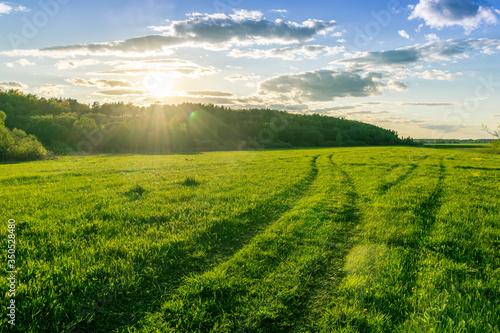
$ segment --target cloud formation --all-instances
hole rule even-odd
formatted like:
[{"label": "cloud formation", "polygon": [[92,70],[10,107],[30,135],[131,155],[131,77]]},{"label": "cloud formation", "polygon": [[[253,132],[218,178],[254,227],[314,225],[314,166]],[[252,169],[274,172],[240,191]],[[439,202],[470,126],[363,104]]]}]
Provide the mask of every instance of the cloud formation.
[{"label": "cloud formation", "polygon": [[[280,94],[284,96],[288,96],[297,102],[306,101],[322,102],[331,101],[339,97],[360,97],[377,96],[390,86],[382,81],[383,75],[379,73],[369,72],[360,75],[355,73],[323,69],[314,71],[288,75],[282,75],[263,81],[260,85],[261,94]],[[398,82],[399,87],[403,88],[404,84]]]},{"label": "cloud formation", "polygon": [[259,49],[250,50],[234,49],[227,55],[235,58],[248,57],[256,59],[279,58],[285,60],[316,59],[318,55],[323,53],[326,55],[333,55],[345,52],[345,46],[339,46],[331,47],[320,45],[301,45],[289,47],[269,49],[265,50]]},{"label": "cloud formation", "polygon": [[233,75],[225,77],[225,79],[232,82],[235,81],[242,81],[255,80],[260,79],[260,76],[258,75],[253,74],[244,76],[245,75],[240,75],[236,74],[234,75]]},{"label": "cloud formation", "polygon": [[95,95],[114,96],[137,96],[146,95],[150,94],[147,91],[134,89],[116,89],[114,90],[106,90],[98,91],[94,93]]},{"label": "cloud formation", "polygon": [[288,21],[286,22],[281,19],[273,20],[266,19],[260,11],[235,10],[233,14],[205,14],[195,13],[189,14],[187,20],[170,22],[164,26],[154,26],[150,28],[163,34],[153,35],[112,42],[81,44],[53,47],[37,50],[15,50],[0,53],[11,56],[38,56],[59,57],[89,55],[112,55],[135,56],[162,55],[171,54],[173,48],[184,47],[199,47],[214,50],[225,50],[233,46],[239,46],[304,43],[313,40],[316,35],[333,31],[336,25],[335,21],[326,21],[310,19],[301,23]]},{"label": "cloud formation", "polygon": [[398,33],[400,36],[406,39],[410,39],[410,37],[408,33],[404,30],[399,30]]},{"label": "cloud formation", "polygon": [[30,88],[26,85],[20,82],[15,81],[11,81],[9,82],[0,82],[0,89],[3,90],[12,90],[10,89],[17,90],[26,90]]},{"label": "cloud formation", "polygon": [[476,29],[482,24],[497,24],[498,20],[493,7],[487,5],[486,1],[468,0],[421,0],[416,6],[409,6],[413,9],[409,19],[423,19],[427,25],[432,28],[441,29],[452,26],[461,26],[467,34]]},{"label": "cloud formation", "polygon": [[0,2],[0,16],[4,14],[10,14],[18,12],[27,12],[28,10],[29,9],[21,5],[13,7],[10,3],[2,2]]},{"label": "cloud formation", "polygon": [[90,80],[79,78],[74,78],[70,79],[66,79],[65,81],[73,84],[74,85],[92,87],[96,87],[101,89],[112,88],[132,88],[133,86],[132,82],[125,80],[117,80],[95,79],[88,79]]},{"label": "cloud formation", "polygon": [[40,94],[51,97],[55,97],[60,96],[64,94],[64,90],[66,87],[62,85],[50,84],[46,84],[48,85],[42,85],[35,88],[34,91],[35,93]]},{"label": "cloud formation", "polygon": [[167,74],[175,76],[187,76],[195,78],[200,76],[216,74],[217,72],[213,67],[203,67],[187,60],[177,59],[157,59],[153,60],[133,60],[127,61],[123,60],[106,63],[115,69],[97,72],[96,74],[116,75],[127,75],[134,76],[154,73],[159,74]]},{"label": "cloud formation", "polygon": [[55,66],[56,66],[58,70],[76,69],[78,68],[90,66],[99,64],[102,63],[98,60],[96,59],[80,59],[78,60],[74,59],[72,60],[62,60],[57,62]]},{"label": "cloud formation", "polygon": [[33,62],[31,62],[28,60],[23,58],[17,61],[11,63],[7,63],[6,66],[10,68],[12,68],[16,66],[16,64],[21,66],[22,67],[33,66],[37,64]]},{"label": "cloud formation", "polygon": [[447,107],[451,106],[456,105],[456,103],[442,102],[402,102],[397,104],[407,106],[414,106],[433,107]]},{"label": "cloud formation", "polygon": [[421,62],[446,61],[467,57],[473,52],[500,52],[500,38],[485,38],[481,39],[455,40],[434,41],[423,44],[418,44],[394,50],[367,52],[359,52],[351,55],[347,58],[336,62],[345,64],[349,67],[364,69],[379,68],[382,66],[397,67],[405,66]]},{"label": "cloud formation", "polygon": [[462,126],[443,124],[420,124],[419,127],[435,131],[447,133],[452,133],[458,131],[461,127]]}]

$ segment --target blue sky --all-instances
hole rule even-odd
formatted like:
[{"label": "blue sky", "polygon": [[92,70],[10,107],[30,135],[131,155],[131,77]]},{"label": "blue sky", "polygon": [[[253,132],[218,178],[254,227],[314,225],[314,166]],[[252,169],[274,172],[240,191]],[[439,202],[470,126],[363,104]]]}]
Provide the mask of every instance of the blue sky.
[{"label": "blue sky", "polygon": [[38,1],[0,1],[0,89],[18,89],[45,97],[75,98],[84,103],[120,101],[146,105],[156,102],[175,104],[185,102],[213,103],[238,108],[273,108],[300,113],[317,113],[363,121],[396,130],[400,135],[418,138],[480,138],[488,136],[481,129],[482,123],[495,128],[500,121],[500,5],[498,1],[468,0],[360,1],[258,1],[236,0],[184,1],[131,0],[111,1],[42,0]]}]

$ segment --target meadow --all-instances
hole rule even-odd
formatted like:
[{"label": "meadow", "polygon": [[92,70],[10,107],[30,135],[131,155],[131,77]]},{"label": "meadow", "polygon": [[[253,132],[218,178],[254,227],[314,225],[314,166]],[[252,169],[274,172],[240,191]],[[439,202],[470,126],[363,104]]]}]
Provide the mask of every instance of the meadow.
[{"label": "meadow", "polygon": [[[17,268],[16,329],[21,332],[500,332],[500,155],[471,151],[407,147],[370,147],[261,151],[219,152],[165,155],[124,155],[68,156],[52,160],[0,165],[2,236],[0,251],[7,272],[7,219],[16,219],[16,262]],[[4,274],[1,284],[4,295],[1,306],[6,309],[8,284]],[[0,331],[8,331],[7,315],[0,316]]]}]

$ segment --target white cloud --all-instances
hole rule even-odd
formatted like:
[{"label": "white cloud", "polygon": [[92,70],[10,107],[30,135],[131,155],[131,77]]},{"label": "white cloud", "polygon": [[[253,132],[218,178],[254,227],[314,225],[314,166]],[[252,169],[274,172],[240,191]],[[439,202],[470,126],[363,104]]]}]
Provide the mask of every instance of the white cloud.
[{"label": "white cloud", "polygon": [[401,37],[408,39],[410,39],[410,37],[408,33],[404,30],[399,30],[398,33]]},{"label": "white cloud", "polygon": [[64,90],[67,86],[51,84],[46,84],[48,85],[43,85],[39,86],[34,89],[35,93],[40,94],[51,97],[55,97],[60,96],[64,94]]},{"label": "white cloud", "polygon": [[271,11],[275,12],[280,13],[287,13],[288,11],[284,9],[274,9]]},{"label": "white cloud", "polygon": [[190,61],[178,59],[157,59],[155,60],[132,60],[128,61],[122,60],[106,63],[114,68],[110,70],[98,72],[94,74],[121,75],[127,75],[134,76],[154,73],[161,74],[169,74],[173,76],[186,76],[195,78],[202,76],[216,74],[217,72],[213,67],[203,67]]},{"label": "white cloud", "polygon": [[258,11],[236,10],[231,15],[221,14],[191,14],[186,21],[171,21],[167,26],[150,27],[154,30],[163,34],[146,36],[119,41],[59,46],[42,49],[4,51],[0,54],[11,56],[37,56],[62,57],[84,55],[144,56],[172,54],[172,49],[183,47],[194,47],[215,50],[226,50],[233,46],[239,46],[304,43],[313,40],[318,34],[325,34],[335,29],[335,21],[326,21],[310,19],[300,23],[278,19],[273,21],[264,18],[262,13]]},{"label": "white cloud", "polygon": [[10,14],[18,12],[27,12],[28,10],[29,9],[21,5],[13,7],[10,3],[2,2],[0,2],[0,15],[6,14]]},{"label": "white cloud", "polygon": [[440,41],[440,38],[435,34],[425,34],[425,37],[428,41],[433,42]]},{"label": "white cloud", "polygon": [[357,97],[378,96],[387,88],[391,88],[400,90],[405,88],[404,84],[396,81],[392,81],[388,84],[383,82],[383,75],[379,73],[369,72],[361,74],[322,69],[314,71],[288,75],[282,75],[268,79],[260,83],[260,93],[263,95],[269,94],[280,95],[283,100],[291,99],[297,102],[308,101],[321,102],[332,101],[339,97]]},{"label": "white cloud", "polygon": [[62,70],[73,69],[90,66],[99,64],[102,63],[98,60],[94,59],[82,59],[78,60],[62,60],[57,62],[56,65],[57,69]]},{"label": "white cloud", "polygon": [[461,26],[467,34],[476,29],[482,24],[497,24],[498,20],[495,13],[497,11],[491,7],[488,8],[481,5],[486,4],[484,1],[466,0],[421,0],[414,8],[408,19],[423,19],[427,25],[433,28],[440,29],[453,26]]},{"label": "white cloud", "polygon": [[112,88],[133,88],[133,83],[127,80],[114,80],[98,79],[92,78],[94,79],[71,78],[64,81],[74,84],[73,85],[85,86],[90,87],[96,87],[101,89]]},{"label": "white cloud", "polygon": [[29,66],[33,66],[37,64],[36,63],[28,61],[27,59],[21,59],[16,62],[21,65],[23,67]]},{"label": "white cloud", "polygon": [[253,75],[245,75],[247,76],[239,75],[233,75],[225,77],[225,79],[232,82],[235,81],[242,81],[255,80],[260,79],[260,76],[252,74]]},{"label": "white cloud", "polygon": [[421,69],[420,66],[414,66],[412,69],[408,68],[401,69],[397,71],[389,72],[388,71],[387,75],[393,78],[401,80],[408,78],[417,78],[429,80],[445,80],[449,81],[454,80],[456,76],[464,75],[460,72],[450,73],[449,71],[445,70],[432,69],[432,70],[419,71],[416,69]]},{"label": "white cloud", "polygon": [[412,76],[424,79],[431,80],[446,80],[450,81],[454,79],[457,75],[462,75],[462,73],[455,73],[453,74],[448,71],[433,69],[431,70],[427,70],[422,72],[414,72],[411,74]]},{"label": "white cloud", "polygon": [[26,85],[20,82],[15,81],[11,81],[9,82],[0,82],[0,89],[3,90],[11,90],[9,89],[18,90],[26,90],[30,88]]},{"label": "white cloud", "polygon": [[345,46],[339,46],[331,47],[319,45],[303,45],[301,46],[297,46],[282,48],[269,49],[265,50],[259,49],[250,50],[234,49],[229,53],[229,56],[237,58],[244,57],[248,57],[257,59],[276,58],[280,58],[286,60],[295,60],[307,58],[308,59],[315,59],[319,54],[324,53],[327,55],[332,55],[345,52]]},{"label": "white cloud", "polygon": [[15,67],[16,64],[20,65],[22,67],[33,66],[37,64],[33,62],[31,62],[28,60],[24,58],[12,63],[6,63],[7,67],[11,68]]},{"label": "white cloud", "polygon": [[263,17],[263,13],[259,11],[253,10],[249,10],[239,9],[241,10],[236,10],[235,9],[234,14],[230,14],[229,16],[233,21],[238,22],[242,22],[248,20],[254,21],[259,20]]}]

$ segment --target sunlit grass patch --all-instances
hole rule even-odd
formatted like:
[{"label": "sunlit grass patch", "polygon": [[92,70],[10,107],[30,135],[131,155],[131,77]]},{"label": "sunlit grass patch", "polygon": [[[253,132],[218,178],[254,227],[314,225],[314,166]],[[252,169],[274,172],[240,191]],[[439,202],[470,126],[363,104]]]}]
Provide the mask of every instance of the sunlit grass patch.
[{"label": "sunlit grass patch", "polygon": [[[439,149],[388,147],[249,152],[213,152],[194,156],[176,155],[167,156],[141,155],[63,157],[56,160],[0,166],[0,213],[18,221],[19,282],[17,291],[19,330],[31,332],[87,331],[91,332],[218,331],[363,332],[423,331],[450,332],[461,331],[498,332],[500,317],[500,258],[498,251],[500,233],[499,155]],[[6,290],[6,280],[0,285]]]}]

